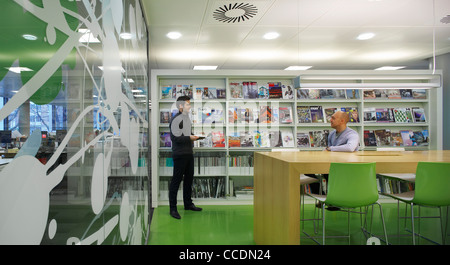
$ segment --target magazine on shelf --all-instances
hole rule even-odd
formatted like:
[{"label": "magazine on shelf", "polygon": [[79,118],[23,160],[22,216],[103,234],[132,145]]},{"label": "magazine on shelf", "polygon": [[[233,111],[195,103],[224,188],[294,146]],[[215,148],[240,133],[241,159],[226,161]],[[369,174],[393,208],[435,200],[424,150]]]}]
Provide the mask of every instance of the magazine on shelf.
[{"label": "magazine on shelf", "polygon": [[370,122],[368,123],[377,122],[376,109],[374,108],[364,108],[364,112],[363,114],[364,118],[364,122]]},{"label": "magazine on shelf", "polygon": [[412,89],[400,89],[400,94],[402,99],[413,99],[413,96]]},{"label": "magazine on shelf", "polygon": [[287,85],[282,85],[282,98],[285,99],[294,99],[294,88],[293,90],[292,86],[289,85],[285,86]]},{"label": "magazine on shelf", "polygon": [[389,99],[401,99],[401,97],[400,90],[398,89],[387,89],[388,100]]},{"label": "magazine on shelf", "polygon": [[358,110],[356,107],[343,107],[342,106],[341,111],[346,112],[349,116],[349,122],[355,123],[359,123],[360,122]]},{"label": "magazine on shelf", "polygon": [[414,137],[414,134],[412,130],[401,130],[400,133],[402,137],[403,145],[406,146],[415,146],[417,145],[416,141]]},{"label": "magazine on shelf", "polygon": [[318,89],[309,89],[309,99],[320,99],[320,90]]},{"label": "magazine on shelf", "polygon": [[277,130],[278,131],[269,131],[270,148],[271,147],[282,147],[283,145],[282,139],[281,132]]},{"label": "magazine on shelf", "polygon": [[281,82],[270,82],[268,83],[269,89],[269,98],[272,99],[281,99],[282,97],[282,86]]},{"label": "magazine on shelf", "polygon": [[213,147],[225,147],[225,142],[224,133],[221,131],[214,131],[210,134],[212,134],[212,141]]},{"label": "magazine on shelf", "polygon": [[310,147],[310,141],[308,133],[302,132],[297,132],[297,147],[300,148]]},{"label": "magazine on shelf", "polygon": [[324,110],[325,118],[325,122],[330,123],[331,117],[337,110],[337,108],[333,107],[329,108],[325,108]]},{"label": "magazine on shelf", "polygon": [[373,90],[364,90],[363,93],[364,99],[376,99],[375,91]]},{"label": "magazine on shelf", "polygon": [[335,93],[333,89],[321,89],[319,90],[320,98],[323,99],[334,99],[335,97]]},{"label": "magazine on shelf", "polygon": [[233,99],[242,99],[243,97],[242,87],[240,83],[233,82],[235,83],[230,83],[230,97]]},{"label": "magazine on shelf", "polygon": [[241,141],[240,134],[237,132],[231,132],[228,138],[228,146],[231,147],[240,147],[241,145]]},{"label": "magazine on shelf", "polygon": [[279,107],[279,122],[282,124],[290,124],[293,122],[292,115],[292,111],[291,107]]},{"label": "magazine on shelf", "polygon": [[297,99],[310,99],[309,96],[309,91],[308,89],[304,89],[298,88],[297,91]]},{"label": "magazine on shelf", "polygon": [[297,111],[298,123],[311,123],[311,115],[309,106],[297,106]]},{"label": "magazine on shelf", "polygon": [[168,109],[161,109],[160,112],[160,123],[163,124],[168,124],[170,123],[171,115],[171,111]]},{"label": "magazine on shelf", "polygon": [[171,147],[172,145],[171,146],[170,132],[163,132],[161,133],[160,134],[160,147]]},{"label": "magazine on shelf", "polygon": [[244,98],[249,99],[254,99],[258,98],[258,86],[257,82],[253,81],[246,81],[242,82],[242,91]]},{"label": "magazine on shelf", "polygon": [[324,118],[322,106],[310,106],[310,110],[312,123],[324,123]]},{"label": "magazine on shelf", "polygon": [[425,113],[423,108],[417,107],[413,107],[412,109],[412,113],[414,122],[419,123],[425,123],[427,121],[426,118]]},{"label": "magazine on shelf", "polygon": [[217,88],[216,91],[216,95],[218,99],[225,99],[226,97],[226,89],[224,88]]},{"label": "magazine on shelf", "polygon": [[413,122],[412,116],[410,108],[393,108],[392,110],[395,122],[396,123],[409,123]]},{"label": "magazine on shelf", "polygon": [[378,129],[374,131],[378,146],[391,146],[391,134],[390,130],[382,129]]},{"label": "magazine on shelf", "polygon": [[293,133],[291,129],[282,129],[281,131],[282,143],[283,147],[294,147],[295,145]]},{"label": "magazine on shelf", "polygon": [[376,99],[388,99],[388,94],[386,89],[374,89],[374,91]]},{"label": "magazine on shelf", "polygon": [[254,147],[253,140],[253,136],[250,132],[246,131],[243,131],[239,132],[240,137],[240,141],[241,147]]},{"label": "magazine on shelf", "polygon": [[377,122],[394,122],[394,118],[392,114],[392,112],[390,108],[376,108],[376,114]]},{"label": "magazine on shelf", "polygon": [[272,111],[271,107],[270,107],[266,105],[262,105],[260,106],[259,119],[259,123],[271,123],[272,119]]},{"label": "magazine on shelf", "polygon": [[395,147],[403,146],[403,142],[402,137],[400,133],[401,132],[391,132],[391,145]]},{"label": "magazine on shelf", "polygon": [[424,89],[412,89],[413,99],[427,99],[426,90]]},{"label": "magazine on shelf", "polygon": [[377,146],[377,142],[375,134],[373,130],[364,130],[364,145],[367,146]]},{"label": "magazine on shelf", "polygon": [[357,99],[361,98],[359,96],[359,89],[346,89],[346,98],[349,99]]},{"label": "magazine on shelf", "polygon": [[268,99],[269,97],[269,88],[267,84],[262,84],[264,85],[259,85],[258,90],[258,98],[261,99]]},{"label": "magazine on shelf", "polygon": [[161,88],[161,99],[171,99],[172,97],[172,87],[171,85],[169,86],[165,86]]}]

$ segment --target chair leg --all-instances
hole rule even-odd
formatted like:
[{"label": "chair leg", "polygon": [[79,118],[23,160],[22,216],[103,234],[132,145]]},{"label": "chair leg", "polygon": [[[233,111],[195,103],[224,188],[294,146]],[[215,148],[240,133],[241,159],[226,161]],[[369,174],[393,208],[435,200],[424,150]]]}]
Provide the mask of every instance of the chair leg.
[{"label": "chair leg", "polygon": [[323,243],[321,244],[325,245],[325,206],[322,202],[322,225]]},{"label": "chair leg", "polygon": [[384,217],[382,209],[382,205],[378,202],[375,202],[379,205],[380,209],[380,213],[382,221],[383,228],[385,236],[386,244],[387,245],[389,244],[388,239],[386,228],[385,224]]},{"label": "chair leg", "polygon": [[412,203],[410,203],[411,211],[411,219],[412,231],[413,241],[413,245],[415,245],[415,235],[414,220],[414,208],[413,210],[414,204]]}]

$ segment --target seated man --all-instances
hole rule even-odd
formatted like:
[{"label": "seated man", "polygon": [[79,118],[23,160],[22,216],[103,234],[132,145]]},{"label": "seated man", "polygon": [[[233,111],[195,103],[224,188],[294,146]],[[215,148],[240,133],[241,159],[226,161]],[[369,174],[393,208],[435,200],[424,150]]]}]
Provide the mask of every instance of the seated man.
[{"label": "seated man", "polygon": [[347,127],[347,123],[349,122],[349,117],[347,113],[341,111],[337,111],[332,115],[330,120],[331,126],[335,130],[330,133],[328,137],[328,147],[325,149],[328,151],[336,151],[351,152],[359,150],[359,134],[351,128]]},{"label": "seated man", "polygon": [[[329,134],[328,139],[328,147],[326,147],[325,151],[349,152],[353,152],[359,150],[359,134],[354,130],[346,126],[349,121],[349,116],[346,112],[338,111],[332,115],[330,120],[331,126],[334,130]],[[312,193],[319,194],[319,183],[310,184]],[[323,177],[328,181],[328,174],[324,174]],[[312,175],[307,176],[317,177],[318,176]]]}]

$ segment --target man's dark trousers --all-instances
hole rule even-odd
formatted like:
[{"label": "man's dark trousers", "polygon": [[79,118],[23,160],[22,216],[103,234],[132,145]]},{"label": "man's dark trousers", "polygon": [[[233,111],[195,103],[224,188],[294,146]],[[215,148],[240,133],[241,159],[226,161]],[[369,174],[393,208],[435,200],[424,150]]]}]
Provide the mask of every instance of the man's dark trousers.
[{"label": "man's dark trousers", "polygon": [[169,191],[169,202],[171,208],[175,208],[177,204],[177,193],[181,182],[183,179],[183,194],[184,206],[187,207],[192,205],[192,201],[191,197],[192,193],[192,187],[194,172],[194,158],[193,154],[187,154],[183,155],[173,155],[173,166],[174,164],[173,172],[173,176],[170,184]]}]

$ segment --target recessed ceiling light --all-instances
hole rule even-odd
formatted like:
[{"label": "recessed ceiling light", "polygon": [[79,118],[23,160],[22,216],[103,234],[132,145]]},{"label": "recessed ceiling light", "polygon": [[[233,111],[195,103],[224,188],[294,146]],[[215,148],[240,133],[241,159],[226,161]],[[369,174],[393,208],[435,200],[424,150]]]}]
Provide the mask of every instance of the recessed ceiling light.
[{"label": "recessed ceiling light", "polygon": [[179,39],[182,35],[181,33],[177,32],[169,32],[166,36],[171,39]]},{"label": "recessed ceiling light", "polygon": [[306,70],[312,67],[313,66],[290,66],[284,69],[285,70]]},{"label": "recessed ceiling light", "polygon": [[133,35],[130,33],[122,33],[118,36],[121,36],[119,37],[126,40],[131,39],[132,39]]},{"label": "recessed ceiling light", "polygon": [[33,71],[33,70],[26,67],[4,67],[7,69],[12,72],[17,73],[21,73],[23,71]]},{"label": "recessed ceiling light", "polygon": [[34,35],[29,34],[26,34],[22,35],[23,38],[27,40],[37,40],[37,37]]},{"label": "recessed ceiling light", "polygon": [[197,70],[216,70],[218,66],[194,66],[194,68],[192,69]]},{"label": "recessed ceiling light", "polygon": [[369,32],[367,33],[363,33],[359,35],[358,35],[357,39],[360,40],[367,40],[372,38],[376,35],[373,33]]},{"label": "recessed ceiling light", "polygon": [[405,68],[405,66],[382,66],[384,67],[380,67],[374,70],[397,70]]},{"label": "recessed ceiling light", "polygon": [[266,33],[263,37],[265,39],[271,40],[269,39],[275,39],[279,37],[279,33],[275,32],[268,32],[270,33]]}]

